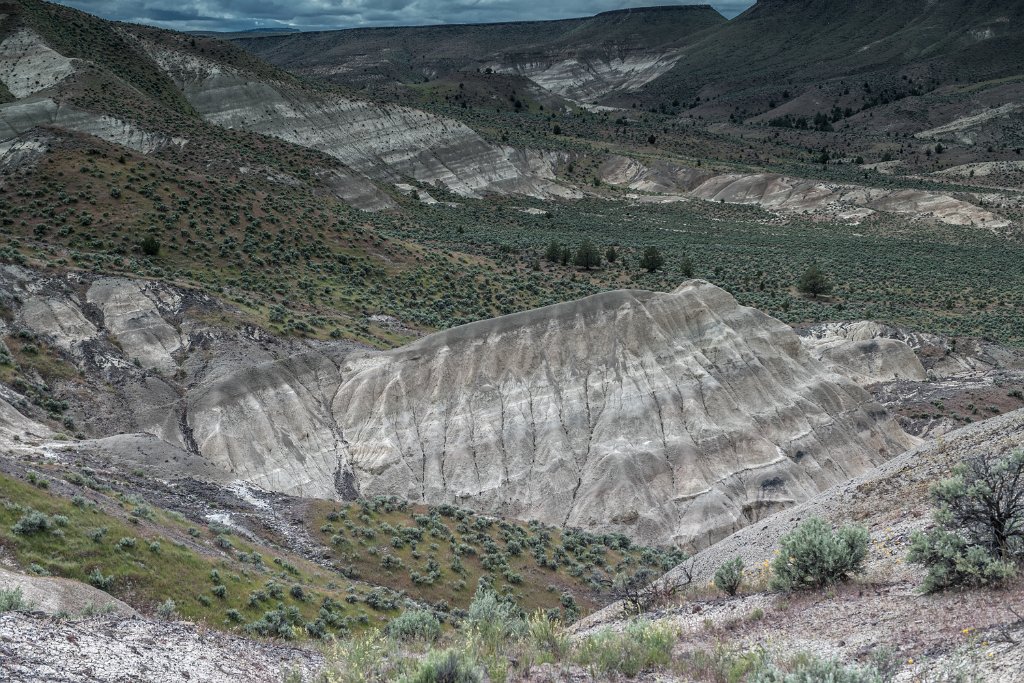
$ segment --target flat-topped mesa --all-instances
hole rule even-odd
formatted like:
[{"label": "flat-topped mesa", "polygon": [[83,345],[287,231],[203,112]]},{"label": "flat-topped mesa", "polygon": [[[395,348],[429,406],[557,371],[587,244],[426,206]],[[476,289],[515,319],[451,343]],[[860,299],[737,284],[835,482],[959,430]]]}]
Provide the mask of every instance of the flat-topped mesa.
[{"label": "flat-topped mesa", "polygon": [[333,402],[333,414],[344,432],[343,468],[361,495],[387,494],[429,503],[452,502],[486,512],[629,535],[638,540],[702,547],[755,520],[865,470],[908,447],[912,441],[865,392],[808,356],[790,327],[754,309],[739,306],[728,292],[696,279],[667,294],[632,290],[612,292],[437,333],[392,353],[351,357],[342,367],[343,380]]}]

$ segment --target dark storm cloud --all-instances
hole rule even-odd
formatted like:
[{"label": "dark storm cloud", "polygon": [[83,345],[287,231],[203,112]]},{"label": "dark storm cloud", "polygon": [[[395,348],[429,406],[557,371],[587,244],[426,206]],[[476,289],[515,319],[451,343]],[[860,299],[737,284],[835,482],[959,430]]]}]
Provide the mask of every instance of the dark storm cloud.
[{"label": "dark storm cloud", "polygon": [[[661,4],[707,4],[709,0],[517,0],[60,0],[65,4],[105,18],[149,24],[180,30],[242,30],[256,28],[290,27],[304,30],[389,25],[416,25],[450,23],[472,23],[550,19],[586,16],[613,9]],[[732,17],[753,4],[753,0],[710,0],[710,4],[727,17]]]}]

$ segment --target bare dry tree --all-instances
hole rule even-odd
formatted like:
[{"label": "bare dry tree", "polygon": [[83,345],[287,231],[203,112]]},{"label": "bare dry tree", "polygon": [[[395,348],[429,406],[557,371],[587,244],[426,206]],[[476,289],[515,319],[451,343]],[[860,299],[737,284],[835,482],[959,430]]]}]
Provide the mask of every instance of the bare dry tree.
[{"label": "bare dry tree", "polygon": [[672,602],[684,588],[692,582],[693,574],[693,560],[681,564],[659,579],[656,571],[646,568],[630,574],[621,574],[602,581],[605,592],[614,600],[621,603],[626,614],[638,615],[650,612]]}]

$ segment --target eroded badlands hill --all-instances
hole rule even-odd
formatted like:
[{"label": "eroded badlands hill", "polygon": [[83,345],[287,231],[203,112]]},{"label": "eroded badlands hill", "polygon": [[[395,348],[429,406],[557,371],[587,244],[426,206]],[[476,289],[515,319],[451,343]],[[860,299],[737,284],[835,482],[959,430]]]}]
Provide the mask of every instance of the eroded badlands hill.
[{"label": "eroded badlands hill", "polygon": [[42,280],[14,268],[8,271],[9,301],[20,301],[14,327],[30,330],[81,368],[91,390],[72,393],[91,436],[145,431],[162,439],[181,459],[272,490],[313,497],[345,498],[386,494],[426,503],[452,502],[486,512],[604,531],[622,531],[637,539],[699,547],[859,473],[906,449],[913,442],[864,390],[811,356],[790,327],[753,309],[742,307],[726,292],[703,281],[692,280],[671,293],[625,290],[459,327],[387,353],[360,351],[341,343],[286,344],[254,328],[216,329],[216,302],[159,284],[113,278]]},{"label": "eroded badlands hill", "polygon": [[373,358],[351,358],[343,368],[344,381],[333,403],[334,413],[345,432],[347,457],[359,490],[434,501],[453,498],[479,508],[587,528],[623,531],[642,539],[698,546],[867,468],[906,447],[909,441],[870,398],[850,381],[830,373],[806,354],[790,328],[755,310],[741,307],[724,291],[703,281],[691,281],[669,294],[622,290],[432,335],[407,348]]},{"label": "eroded badlands hill", "polygon": [[372,102],[334,88],[314,88],[219,41],[102,20],[62,6],[25,0],[3,4],[0,14],[0,144],[42,125],[93,135],[146,154],[195,145],[205,124],[273,137],[327,154],[351,169],[365,186],[367,177],[387,182],[410,178],[444,185],[456,193],[472,196],[482,192],[520,193],[541,197],[575,196],[579,193],[553,182],[556,156],[492,145],[465,124],[406,107]]},{"label": "eroded badlands hill", "polygon": [[613,154],[601,166],[599,171],[602,182],[636,191],[628,197],[643,202],[660,203],[691,198],[723,203],[756,205],[771,211],[786,214],[813,214],[844,222],[859,222],[877,213],[898,214],[917,218],[926,217],[945,224],[999,230],[1012,226],[1012,222],[981,207],[985,200],[977,195],[970,197],[971,201],[938,192],[909,189],[896,190],[786,176],[772,173],[717,173],[661,160],[644,162]]}]

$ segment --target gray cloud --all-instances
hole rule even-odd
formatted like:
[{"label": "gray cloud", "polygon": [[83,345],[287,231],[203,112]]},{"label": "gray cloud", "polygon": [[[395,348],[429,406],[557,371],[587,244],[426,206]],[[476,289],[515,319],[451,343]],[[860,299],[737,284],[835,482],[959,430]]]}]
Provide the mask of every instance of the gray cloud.
[{"label": "gray cloud", "polygon": [[286,27],[307,30],[371,26],[498,22],[507,21],[557,19],[592,15],[606,10],[664,4],[711,4],[724,15],[731,18],[753,4],[754,0],[584,0],[562,0],[554,3],[549,0],[58,0],[65,4],[105,18],[147,24],[179,30],[239,30]]}]

